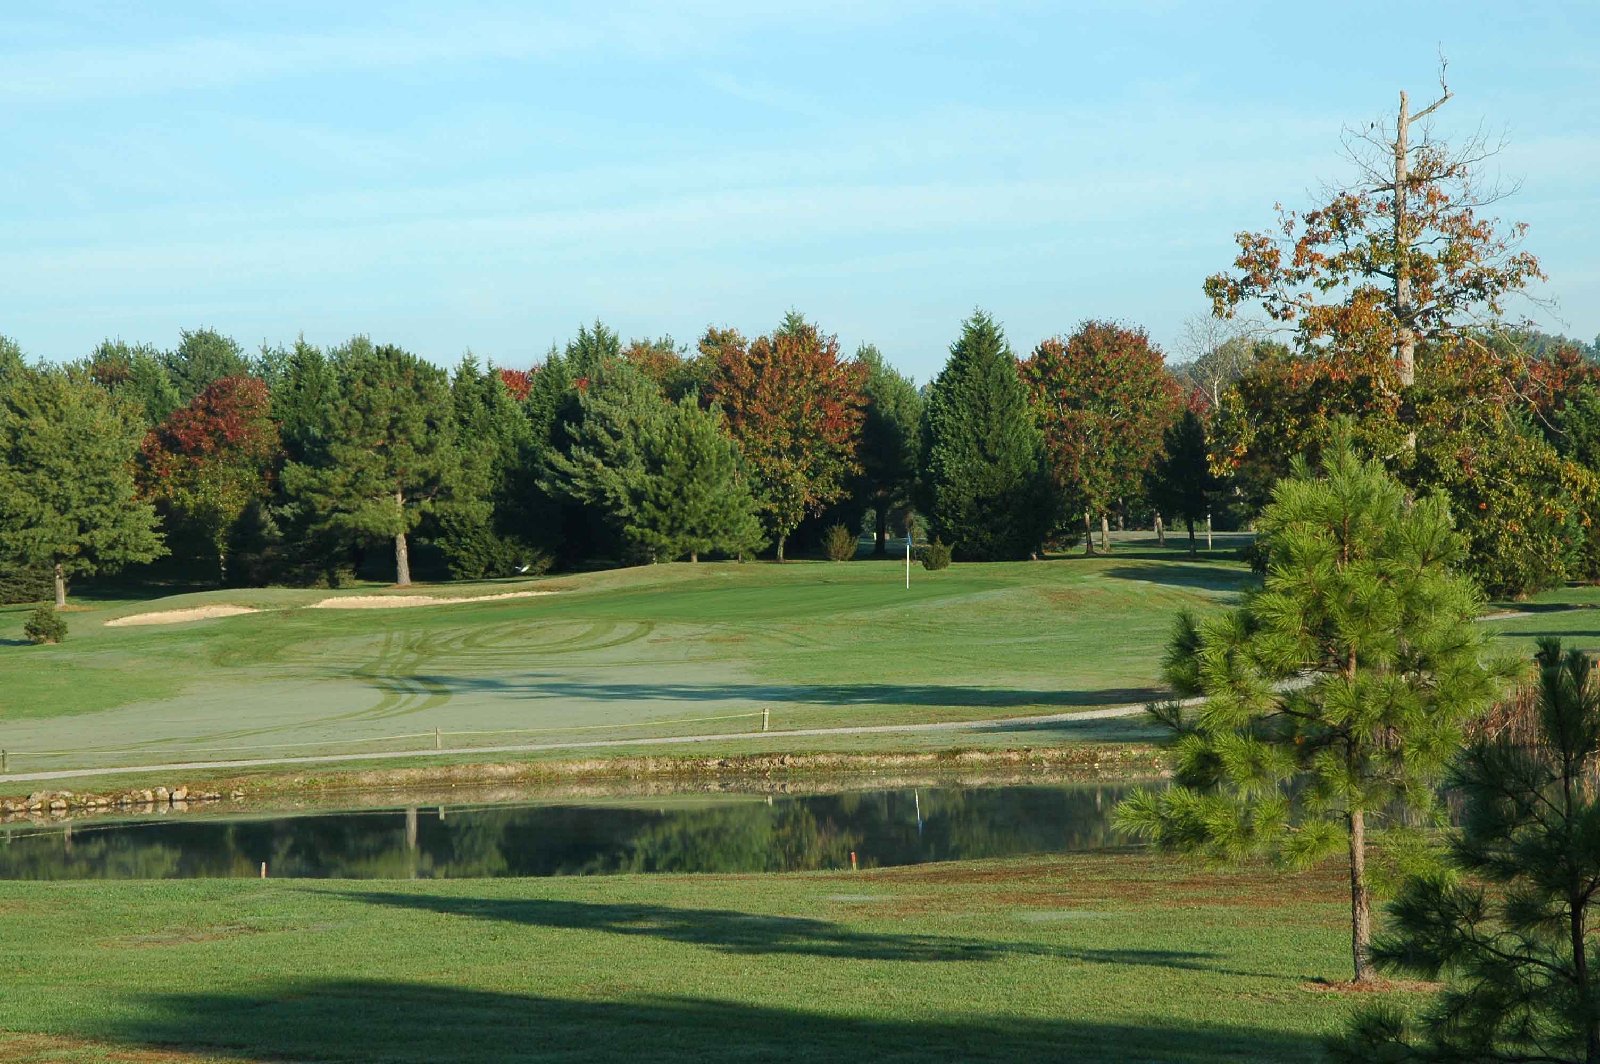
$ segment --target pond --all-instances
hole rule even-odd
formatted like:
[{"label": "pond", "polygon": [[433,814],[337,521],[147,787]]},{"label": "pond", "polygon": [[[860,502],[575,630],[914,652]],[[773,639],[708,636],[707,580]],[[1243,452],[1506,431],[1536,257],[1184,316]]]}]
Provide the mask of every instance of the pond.
[{"label": "pond", "polygon": [[863,868],[1050,852],[1085,851],[1127,844],[1111,827],[1112,811],[1131,785],[1077,784],[982,787],[946,786],[822,794],[655,798],[563,804],[533,803],[385,808],[236,817],[188,814],[129,819],[95,819],[63,824],[20,822],[0,827],[0,879],[143,879],[259,876],[263,862],[270,877],[405,878],[464,878],[642,873],[740,873],[849,868],[853,856]]}]

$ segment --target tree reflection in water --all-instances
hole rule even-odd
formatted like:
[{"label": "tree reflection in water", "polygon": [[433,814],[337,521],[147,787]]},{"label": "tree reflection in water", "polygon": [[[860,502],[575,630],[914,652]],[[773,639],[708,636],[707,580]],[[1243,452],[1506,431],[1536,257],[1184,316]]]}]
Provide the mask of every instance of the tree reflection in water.
[{"label": "tree reflection in water", "polygon": [[848,867],[852,850],[866,867],[1105,848],[1122,842],[1110,826],[1111,811],[1128,788],[1108,784],[864,791],[819,796],[725,799],[650,807],[628,804],[564,805],[503,805],[455,809],[383,810],[236,819],[168,819],[79,824],[72,830],[21,823],[0,828],[0,879],[192,878],[254,876],[265,861],[272,876],[364,878],[464,878],[603,874],[626,872],[774,872]]}]

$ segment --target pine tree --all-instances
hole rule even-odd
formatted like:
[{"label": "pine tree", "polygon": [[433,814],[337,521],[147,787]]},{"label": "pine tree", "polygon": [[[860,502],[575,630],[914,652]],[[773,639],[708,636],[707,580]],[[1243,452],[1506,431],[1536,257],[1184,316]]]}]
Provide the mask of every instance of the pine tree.
[{"label": "pine tree", "polygon": [[452,406],[445,372],[397,347],[374,346],[358,338],[339,361],[340,383],[329,409],[320,452],[311,462],[287,462],[283,474],[286,494],[308,513],[311,530],[360,541],[393,540],[396,560],[396,582],[402,586],[411,583],[408,536],[426,516],[445,503],[468,504],[462,489],[462,463],[451,420]]},{"label": "pine tree", "polygon": [[764,542],[757,503],[751,492],[738,448],[727,435],[720,409],[703,409],[693,393],[672,406],[665,416],[651,421],[641,442],[641,454],[647,475],[642,481],[627,528],[628,535],[659,558],[672,560],[687,555],[692,563],[701,555],[712,551],[738,556],[757,551]]},{"label": "pine tree", "polygon": [[235,340],[209,328],[195,330],[181,330],[178,348],[167,354],[164,360],[181,402],[189,403],[209,385],[226,377],[248,376],[252,370],[242,347]]},{"label": "pine tree", "polygon": [[1190,555],[1196,555],[1195,523],[1207,517],[1220,485],[1210,469],[1204,423],[1193,410],[1186,410],[1180,419],[1165,431],[1162,451],[1154,463],[1148,483],[1150,497],[1160,512],[1179,517],[1186,523]]},{"label": "pine tree", "polygon": [[1020,559],[1039,548],[1053,518],[1048,477],[1043,463],[1042,442],[1015,358],[999,325],[987,314],[978,310],[963,325],[962,337],[951,347],[951,357],[929,391],[922,419],[923,510],[929,517],[933,532],[952,545],[958,557],[976,560]]},{"label": "pine tree", "polygon": [[876,516],[875,555],[885,556],[891,512],[908,504],[915,482],[920,451],[922,401],[913,382],[887,364],[878,350],[873,345],[861,345],[855,360],[867,370],[863,392],[866,402],[859,454],[862,469],[856,494],[863,507],[872,507]]},{"label": "pine tree", "polygon": [[141,410],[115,400],[83,373],[26,368],[12,371],[0,393],[0,556],[13,565],[54,573],[56,606],[65,606],[67,580],[75,575],[114,571],[130,563],[148,562],[166,552],[152,505],[138,499],[133,472],[134,459],[144,433]]},{"label": "pine tree", "polygon": [[1370,886],[1367,868],[1369,833],[1400,808],[1424,815],[1436,812],[1436,785],[1469,722],[1486,710],[1496,694],[1496,671],[1480,659],[1488,635],[1475,623],[1482,601],[1473,583],[1455,570],[1464,553],[1442,499],[1411,500],[1380,464],[1356,457],[1344,428],[1323,457],[1320,477],[1301,459],[1293,476],[1278,485],[1259,525],[1269,564],[1265,585],[1236,609],[1201,621],[1181,614],[1164,669],[1179,696],[1204,696],[1203,706],[1188,715],[1175,703],[1152,707],[1153,715],[1176,733],[1177,785],[1166,791],[1142,791],[1118,808],[1119,825],[1164,847],[1229,861],[1264,852],[1299,868],[1342,850],[1348,853],[1354,978],[1370,982]]},{"label": "pine tree", "polygon": [[1539,642],[1537,700],[1529,735],[1512,728],[1473,743],[1459,760],[1448,782],[1465,804],[1461,827],[1452,844],[1452,863],[1462,876],[1432,875],[1410,880],[1391,907],[1392,929],[1376,941],[1372,954],[1379,967],[1449,980],[1446,990],[1417,1018],[1383,1007],[1364,1014],[1335,1048],[1336,1057],[1352,1061],[1509,1062],[1538,1061],[1600,1064],[1600,944],[1593,938],[1600,902],[1600,693],[1593,661],[1579,651],[1564,652],[1558,638]]}]

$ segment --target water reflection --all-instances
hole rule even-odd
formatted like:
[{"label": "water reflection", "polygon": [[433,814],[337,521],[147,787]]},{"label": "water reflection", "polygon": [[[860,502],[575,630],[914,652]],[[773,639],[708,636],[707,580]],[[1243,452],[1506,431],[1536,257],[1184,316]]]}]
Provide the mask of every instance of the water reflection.
[{"label": "water reflection", "polygon": [[19,824],[0,829],[0,879],[101,879],[257,876],[264,861],[273,877],[414,878],[581,875],[633,872],[768,872],[849,867],[851,852],[867,867],[1102,848],[1123,843],[1110,827],[1110,814],[1128,786],[1072,785],[865,791],[805,797],[778,796],[641,807],[637,805],[503,805],[457,808],[412,808],[238,819],[139,820],[60,827]]}]

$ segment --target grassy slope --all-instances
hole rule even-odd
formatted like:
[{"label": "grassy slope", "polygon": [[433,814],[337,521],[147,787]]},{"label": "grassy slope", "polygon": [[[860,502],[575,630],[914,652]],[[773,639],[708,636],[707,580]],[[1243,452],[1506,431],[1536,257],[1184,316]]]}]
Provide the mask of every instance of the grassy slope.
[{"label": "grassy slope", "polygon": [[[661,566],[517,584],[449,588],[451,594],[532,586],[561,589],[560,596],[394,611],[293,610],[327,593],[275,589],[180,595],[153,603],[99,605],[71,616],[72,635],[63,647],[0,647],[0,745],[12,751],[73,751],[72,755],[13,753],[11,768],[136,764],[158,760],[427,746],[430,742],[364,743],[372,737],[443,730],[499,732],[453,741],[475,743],[746,730],[756,719],[652,724],[773,709],[773,729],[1009,716],[1142,700],[1154,691],[1159,653],[1176,608],[1224,604],[1248,577],[1236,562],[1196,562],[1131,548],[1110,559],[960,566],[933,575],[917,569],[907,592],[897,563]],[[220,602],[279,608],[270,613],[169,626],[104,628],[108,617]]]},{"label": "grassy slope", "polygon": [[[266,881],[94,884],[0,884],[0,965],[8,974],[0,1021],[0,1058],[43,1061],[228,1059],[451,1062],[647,1060],[672,1061],[842,1060],[1307,1061],[1320,1059],[1318,1037],[1341,1024],[1350,1001],[1310,982],[1346,978],[1347,906],[1336,870],[1285,878],[1260,872],[1202,873],[1147,857],[1101,854],[847,873],[785,875],[358,883]],[[170,1047],[151,1056],[121,1055],[127,1047]]]}]

